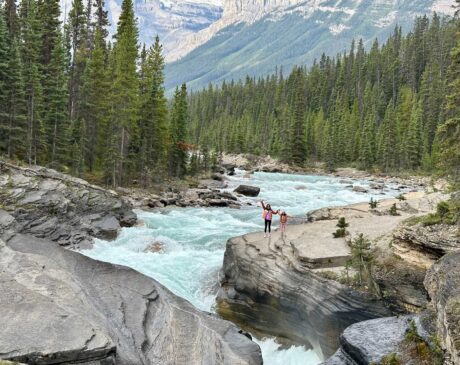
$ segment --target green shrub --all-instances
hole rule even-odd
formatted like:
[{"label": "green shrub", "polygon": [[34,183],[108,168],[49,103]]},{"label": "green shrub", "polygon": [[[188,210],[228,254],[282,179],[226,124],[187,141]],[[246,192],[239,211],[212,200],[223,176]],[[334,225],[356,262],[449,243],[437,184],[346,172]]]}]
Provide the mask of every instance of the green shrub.
[{"label": "green shrub", "polygon": [[406,199],[404,195],[402,194],[400,194],[395,198],[401,201],[405,201]]},{"label": "green shrub", "polygon": [[378,285],[375,281],[373,275],[373,265],[375,261],[375,256],[373,251],[371,248],[371,241],[361,233],[354,240],[350,242],[351,258],[347,264],[347,267],[354,268],[357,272],[357,285],[362,286],[367,285],[368,290],[380,296],[381,294]]},{"label": "green shrub", "polygon": [[335,238],[339,238],[344,237],[349,233],[346,230],[346,229],[349,225],[346,221],[344,217],[341,217],[340,219],[339,217],[338,224],[335,226],[340,227],[333,233],[333,237]]},{"label": "green shrub", "polygon": [[437,214],[429,214],[422,219],[422,222],[423,226],[430,226],[442,223],[442,221],[441,217]]},{"label": "green shrub", "polygon": [[450,212],[450,207],[448,202],[444,201],[443,201],[439,203],[438,202],[436,212],[438,216],[442,219],[444,219]]},{"label": "green shrub", "polygon": [[370,208],[373,209],[377,208],[378,204],[378,201],[373,199],[374,198],[371,198],[369,204]]},{"label": "green shrub", "polygon": [[382,358],[381,363],[381,365],[402,365],[401,361],[399,357],[396,353],[392,353]]},{"label": "green shrub", "polygon": [[389,211],[390,215],[394,216],[398,216],[399,214],[397,210],[396,203],[394,203],[391,207]]}]

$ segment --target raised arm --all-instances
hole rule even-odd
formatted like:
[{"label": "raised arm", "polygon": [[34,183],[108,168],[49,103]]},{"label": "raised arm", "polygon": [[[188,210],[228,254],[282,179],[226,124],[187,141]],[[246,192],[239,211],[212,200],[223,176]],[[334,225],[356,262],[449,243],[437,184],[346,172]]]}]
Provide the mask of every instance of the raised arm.
[{"label": "raised arm", "polygon": [[263,201],[261,199],[260,203],[261,201],[261,205],[264,210],[266,209],[266,207]]}]

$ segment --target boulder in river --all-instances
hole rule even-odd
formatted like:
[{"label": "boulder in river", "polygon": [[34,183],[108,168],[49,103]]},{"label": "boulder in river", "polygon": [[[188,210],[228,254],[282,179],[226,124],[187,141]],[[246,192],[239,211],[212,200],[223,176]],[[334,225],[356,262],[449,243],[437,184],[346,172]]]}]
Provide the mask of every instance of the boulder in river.
[{"label": "boulder in river", "polygon": [[247,196],[253,197],[257,197],[258,196],[260,192],[260,188],[258,187],[247,185],[239,185],[234,191],[234,192]]},{"label": "boulder in river", "polygon": [[361,186],[353,186],[352,190],[355,192],[363,193],[367,193],[368,191],[367,189]]}]

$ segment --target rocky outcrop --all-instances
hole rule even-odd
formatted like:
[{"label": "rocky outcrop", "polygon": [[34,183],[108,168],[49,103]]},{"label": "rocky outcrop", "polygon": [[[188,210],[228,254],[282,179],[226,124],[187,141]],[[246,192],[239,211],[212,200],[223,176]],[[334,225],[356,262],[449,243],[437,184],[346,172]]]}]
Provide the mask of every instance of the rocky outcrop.
[{"label": "rocky outcrop", "polygon": [[[263,239],[258,233],[228,240],[224,260],[223,275],[217,301],[218,311],[224,318],[248,325],[260,331],[290,339],[298,343],[313,347],[317,353],[325,357],[332,355],[337,348],[339,334],[349,325],[359,321],[390,315],[389,311],[373,296],[352,290],[336,282],[327,280],[307,267],[313,264],[311,259],[299,260],[300,253],[294,250],[295,243],[290,244],[278,239],[276,233],[271,240]],[[336,260],[342,262],[342,256],[331,253],[331,264]]]},{"label": "rocky outcrop", "polygon": [[437,328],[438,336],[441,340],[443,346],[449,353],[453,364],[460,365],[460,252],[454,252],[446,255],[429,270],[425,280],[425,285],[431,298],[433,308],[436,313]]},{"label": "rocky outcrop", "polygon": [[457,226],[444,224],[431,226],[425,226],[420,223],[412,225],[408,224],[401,225],[393,234],[395,242],[399,247],[400,250],[404,248],[421,252],[436,258],[440,258],[447,253],[460,250],[460,238],[457,233],[459,228]]},{"label": "rocky outcrop", "polygon": [[132,226],[137,219],[130,206],[114,192],[106,190],[80,179],[68,176],[49,169],[39,167],[33,168],[22,168],[0,161],[0,234],[7,229],[13,228],[17,232],[29,234],[41,238],[48,238],[63,246],[86,247],[91,245],[93,237],[105,239],[112,239],[116,237],[120,228],[124,226]]},{"label": "rocky outcrop", "polygon": [[148,193],[144,191],[136,191],[128,189],[118,189],[134,207],[147,210],[152,209],[170,207],[224,207],[239,208],[241,205],[236,196],[228,192],[212,188],[204,187],[202,188],[193,188],[181,191],[178,190],[166,192],[159,195]]},{"label": "rocky outcrop", "polygon": [[198,311],[186,301],[174,295],[155,281],[129,268],[93,260],[78,253],[64,249],[52,242],[23,235],[14,235],[6,242],[0,241],[0,353],[0,358],[34,364],[59,364],[76,362],[91,365],[124,364],[128,365],[143,364],[173,365],[180,364],[262,364],[259,347],[239,332],[235,326],[212,315]]},{"label": "rocky outcrop", "polygon": [[251,186],[247,185],[240,185],[233,191],[239,194],[246,195],[244,196],[256,197],[258,196],[260,192],[260,188],[258,187]]},{"label": "rocky outcrop", "polygon": [[233,325],[213,315],[196,310],[190,303],[174,295],[154,280],[126,267],[96,261],[64,247],[79,248],[90,246],[94,237],[115,238],[121,226],[129,226],[137,221],[130,204],[116,193],[45,168],[21,168],[0,161],[0,358],[35,365],[79,363],[89,365],[120,365],[232,364],[262,364],[260,349]]},{"label": "rocky outcrop", "polygon": [[[427,303],[427,295],[423,285],[425,268],[405,263],[391,253],[392,233],[405,219],[431,212],[439,201],[444,200],[447,196],[440,193],[428,194],[419,192],[405,194],[404,206],[396,198],[380,201],[377,212],[386,212],[391,205],[397,203],[401,215],[377,215],[367,202],[343,207],[328,208],[309,213],[312,223],[288,226],[286,237],[282,239],[279,232],[274,232],[268,240],[260,232],[230,239],[225,251],[221,288],[218,295],[218,311],[223,317],[255,328],[260,331],[312,346],[316,352],[325,358],[333,354],[339,346],[339,335],[348,326],[361,321],[403,313],[423,310]],[[373,248],[382,254],[375,263],[375,279],[384,298],[380,299],[362,291],[358,291],[341,284],[348,277],[344,266],[350,258],[350,249],[344,239],[333,239],[338,217],[345,217],[349,225],[348,229],[351,239],[362,233],[372,241]],[[350,356],[338,353],[339,357]]]}]

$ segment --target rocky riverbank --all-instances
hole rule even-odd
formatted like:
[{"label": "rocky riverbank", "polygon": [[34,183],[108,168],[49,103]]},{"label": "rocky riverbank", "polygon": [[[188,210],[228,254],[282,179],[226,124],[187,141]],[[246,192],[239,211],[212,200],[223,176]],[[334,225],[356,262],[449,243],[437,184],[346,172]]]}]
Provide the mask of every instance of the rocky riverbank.
[{"label": "rocky riverbank", "polygon": [[[401,229],[407,219],[424,215],[436,209],[436,204],[448,198],[444,193],[413,192],[404,195],[405,200],[393,199],[382,201],[377,208],[371,209],[367,203],[338,208],[327,208],[309,214],[309,218],[313,223],[289,227],[287,237],[283,240],[277,231],[268,239],[257,233],[231,239],[227,243],[218,301],[218,311],[225,318],[231,319],[275,336],[285,337],[314,348],[317,353],[327,359],[339,346],[339,336],[345,328],[357,322],[374,318],[387,317],[394,313],[420,312],[428,307],[427,292],[423,284],[426,270],[436,259],[427,253],[422,259],[419,251],[410,256],[421,260],[404,261],[392,248],[398,236],[392,233]],[[372,248],[378,256],[376,272],[376,280],[381,293],[380,297],[344,283],[347,271],[344,266],[350,258],[350,249],[345,240],[332,238],[338,217],[346,217],[351,238],[362,232],[372,241]],[[335,363],[346,364],[368,364],[367,360],[357,359]],[[343,350],[333,360],[348,359],[347,351]],[[399,328],[408,328],[410,320],[404,326],[399,322],[394,325]],[[391,208],[395,203],[397,213],[393,216]],[[366,342],[366,336],[361,336],[362,343]],[[376,322],[376,329],[384,324]],[[344,334],[342,344],[348,337]]]},{"label": "rocky riverbank", "polygon": [[121,226],[135,225],[136,217],[129,202],[113,192],[44,168],[21,168],[1,162],[0,167],[0,326],[0,359],[17,361],[29,364],[59,364],[78,363],[90,365],[133,364],[262,364],[260,348],[245,336],[232,324],[213,315],[196,310],[190,303],[174,295],[154,280],[128,268],[94,260],[66,248],[86,248],[92,244],[93,237],[114,238]]}]

